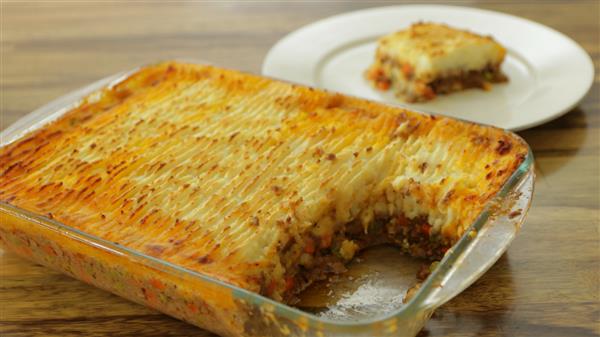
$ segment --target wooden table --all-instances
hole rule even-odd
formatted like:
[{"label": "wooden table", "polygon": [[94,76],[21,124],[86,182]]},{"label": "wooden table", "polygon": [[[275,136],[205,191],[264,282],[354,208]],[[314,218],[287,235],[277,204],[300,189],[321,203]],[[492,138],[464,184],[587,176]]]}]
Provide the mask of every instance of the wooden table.
[{"label": "wooden table", "polygon": [[[247,3],[153,3],[47,2],[36,4],[6,1],[1,4],[1,128],[8,126],[18,118],[52,99],[109,74],[148,62],[176,57],[192,57],[211,61],[221,65],[258,73],[265,54],[274,43],[290,31],[321,18],[351,10],[374,6],[353,1],[345,2],[273,4],[263,2]],[[533,148],[536,158],[538,180],[533,206],[521,234],[497,264],[474,285],[440,309],[424,330],[422,336],[600,336],[599,155],[600,103],[597,70],[594,86],[583,102],[566,116],[545,125],[520,133]],[[0,336],[207,336],[211,334],[16,257],[10,253],[0,251]],[[597,69],[600,59],[598,1],[548,1],[544,2],[522,1],[466,2],[472,5],[514,14],[540,22],[569,35],[582,45],[593,58]]]}]

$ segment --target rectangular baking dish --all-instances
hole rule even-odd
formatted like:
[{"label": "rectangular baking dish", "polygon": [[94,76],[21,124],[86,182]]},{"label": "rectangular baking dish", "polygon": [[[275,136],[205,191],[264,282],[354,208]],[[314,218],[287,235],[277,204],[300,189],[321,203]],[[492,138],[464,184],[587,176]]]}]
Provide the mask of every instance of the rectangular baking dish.
[{"label": "rectangular baking dish", "polygon": [[[361,314],[325,315],[303,311],[201,274],[86,233],[60,223],[41,214],[34,214],[6,203],[0,203],[0,244],[5,248],[23,257],[64,273],[77,279],[223,336],[415,336],[422,328],[434,310],[455,296],[479,278],[505,251],[521,227],[531,201],[534,182],[533,157],[530,150],[524,161],[460,239],[431,273],[408,303],[394,306],[379,306],[386,309],[360,310]],[[0,133],[0,147],[5,145],[57,118],[79,103],[81,99],[107,86],[115,85],[140,68],[108,77],[56,100],[27,115]]]}]

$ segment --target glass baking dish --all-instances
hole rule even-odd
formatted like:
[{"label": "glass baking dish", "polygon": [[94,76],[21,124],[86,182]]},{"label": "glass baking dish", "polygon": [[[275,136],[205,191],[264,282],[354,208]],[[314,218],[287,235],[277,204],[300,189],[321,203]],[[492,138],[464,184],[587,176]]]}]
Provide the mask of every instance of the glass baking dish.
[{"label": "glass baking dish", "polygon": [[[434,310],[458,294],[481,276],[505,251],[521,227],[531,202],[534,182],[533,156],[530,150],[528,155],[492,201],[486,207],[457,243],[448,252],[407,303],[395,303],[384,296],[375,300],[387,303],[367,303],[363,307],[359,300],[350,305],[351,310],[339,310],[343,303],[334,304],[337,314],[308,312],[272,300],[257,294],[91,235],[39,214],[34,214],[6,203],[0,203],[0,245],[21,256],[138,303],[224,336],[415,336],[422,328]],[[5,145],[58,117],[78,104],[82,98],[93,94],[102,88],[118,83],[140,68],[108,77],[56,100],[27,115],[0,133],[0,147]],[[354,288],[368,285],[377,292],[380,283],[356,277]],[[374,275],[376,280],[386,276]],[[388,266],[393,271],[397,266]]]}]

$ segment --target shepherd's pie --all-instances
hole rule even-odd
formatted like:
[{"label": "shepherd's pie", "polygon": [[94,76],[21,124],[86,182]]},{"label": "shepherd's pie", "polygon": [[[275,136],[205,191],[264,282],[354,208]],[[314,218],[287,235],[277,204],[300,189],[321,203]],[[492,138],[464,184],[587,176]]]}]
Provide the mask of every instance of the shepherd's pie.
[{"label": "shepherd's pie", "polygon": [[296,293],[313,281],[338,272],[361,248],[380,243],[394,243],[411,255],[438,259],[463,233],[527,155],[527,146],[518,138],[502,130],[415,112],[217,67],[167,62],[141,69],[117,85],[89,97],[55,121],[0,149],[0,200],[50,218],[93,235],[281,301],[292,302]]},{"label": "shepherd's pie", "polygon": [[387,35],[379,39],[374,62],[366,72],[366,76],[375,88],[382,90],[392,89],[398,97],[409,102],[415,102],[431,100],[440,94],[445,94],[470,88],[490,89],[491,83],[505,82],[509,79],[500,70],[506,54],[505,48],[489,36],[482,36],[468,31],[456,29],[443,24],[427,23],[417,23],[404,30]]}]

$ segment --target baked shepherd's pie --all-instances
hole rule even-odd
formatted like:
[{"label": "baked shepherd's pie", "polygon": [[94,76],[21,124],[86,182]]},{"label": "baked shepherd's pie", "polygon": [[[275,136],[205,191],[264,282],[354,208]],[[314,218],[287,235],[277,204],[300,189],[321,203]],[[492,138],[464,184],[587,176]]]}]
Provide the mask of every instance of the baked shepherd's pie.
[{"label": "baked shepherd's pie", "polygon": [[404,30],[384,36],[379,39],[374,62],[366,72],[366,76],[375,88],[382,90],[392,89],[399,98],[409,102],[428,101],[439,95],[471,88],[489,89],[492,83],[504,82],[508,80],[500,68],[507,50],[492,38],[453,28],[442,24],[428,23],[417,23]]},{"label": "baked shepherd's pie", "polygon": [[0,200],[49,217],[79,230],[278,300],[292,302],[298,292],[313,281],[338,272],[361,248],[381,243],[394,243],[411,255],[437,259],[454,244],[527,155],[527,147],[520,139],[502,130],[424,114],[220,68],[172,62],[167,62],[141,69],[117,85],[90,97],[55,121],[0,149]]}]

